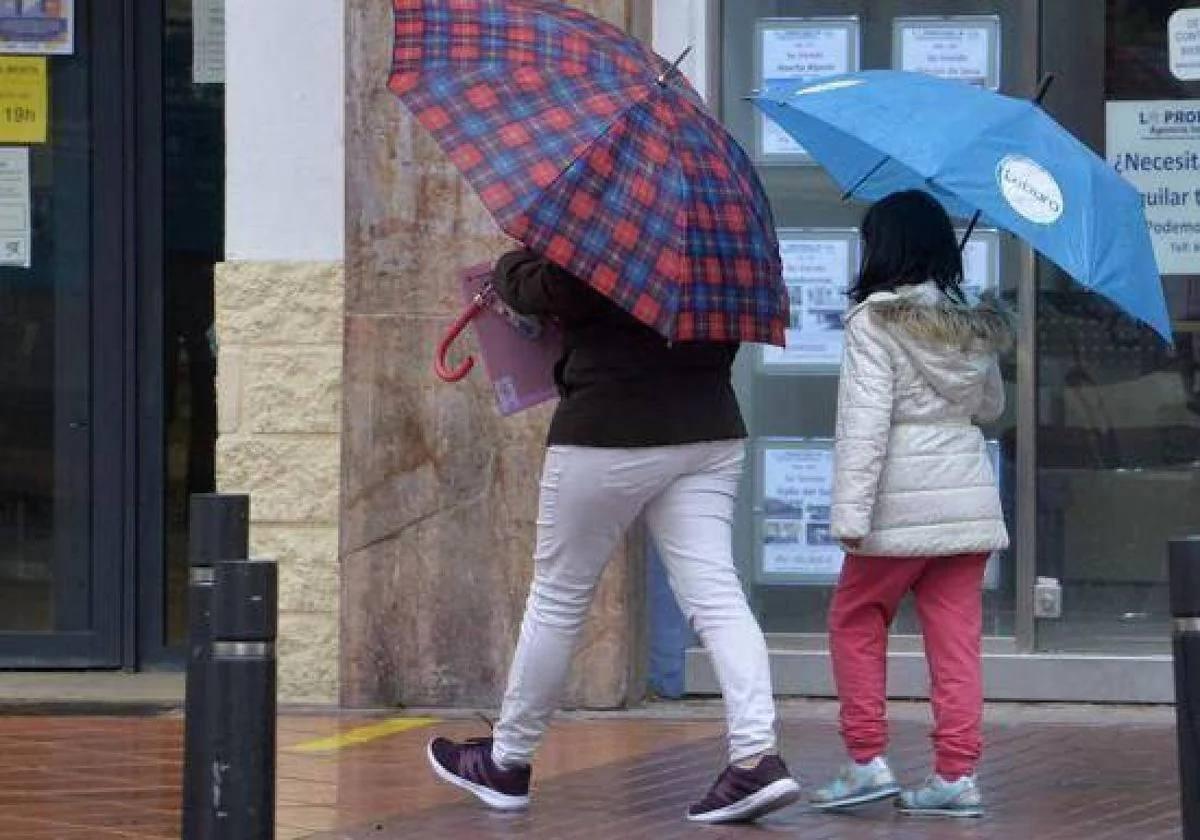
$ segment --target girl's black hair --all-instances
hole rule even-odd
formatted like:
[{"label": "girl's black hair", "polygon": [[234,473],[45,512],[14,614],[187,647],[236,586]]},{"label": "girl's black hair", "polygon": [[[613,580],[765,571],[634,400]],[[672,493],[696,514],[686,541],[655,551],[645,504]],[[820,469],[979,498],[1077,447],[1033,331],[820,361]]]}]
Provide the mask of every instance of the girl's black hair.
[{"label": "girl's black hair", "polygon": [[925,191],[909,190],[891,194],[874,204],[867,213],[862,224],[863,260],[858,281],[848,292],[854,303],[861,303],[874,293],[932,281],[949,297],[957,302],[965,302],[960,285],[963,279],[963,265],[958,241],[949,216],[940,203]]}]

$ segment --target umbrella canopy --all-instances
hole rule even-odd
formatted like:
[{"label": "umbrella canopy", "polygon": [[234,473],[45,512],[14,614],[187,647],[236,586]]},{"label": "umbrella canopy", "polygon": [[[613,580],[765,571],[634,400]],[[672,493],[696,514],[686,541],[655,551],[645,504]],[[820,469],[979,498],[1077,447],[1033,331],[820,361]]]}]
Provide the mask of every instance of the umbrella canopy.
[{"label": "umbrella canopy", "polygon": [[536,0],[394,0],[395,42],[390,86],[448,154],[505,232],[585,281],[672,340],[747,341],[783,344],[788,308],[775,229],[768,201],[750,160],[673,67],[618,28],[561,3]]},{"label": "umbrella canopy", "polygon": [[901,189],[924,189],[938,198],[952,215],[967,217],[978,212],[992,224],[1017,235],[1084,286],[1100,294],[1171,341],[1172,331],[1139,192],[1033,102],[1011,98],[955,81],[900,71],[865,71],[808,83],[774,83],[751,100],[792,136],[849,192],[874,200]]}]

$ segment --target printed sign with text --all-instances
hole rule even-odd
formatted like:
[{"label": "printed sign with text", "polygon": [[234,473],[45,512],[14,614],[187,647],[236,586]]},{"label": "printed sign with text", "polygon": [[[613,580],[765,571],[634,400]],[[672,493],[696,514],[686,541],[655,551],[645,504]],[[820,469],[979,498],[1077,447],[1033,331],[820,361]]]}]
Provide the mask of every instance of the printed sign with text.
[{"label": "printed sign with text", "polygon": [[[758,31],[759,64],[758,75],[760,87],[778,81],[793,80],[800,83],[828,76],[850,72],[857,69],[858,24],[855,20],[799,20],[761,21]],[[758,152],[761,157],[804,156],[804,150],[791,136],[765,115],[758,114]]]},{"label": "printed sign with text", "polygon": [[1117,171],[1140,190],[1159,269],[1162,274],[1200,275],[1200,118],[1200,102],[1193,100],[1162,100],[1158,101],[1109,101],[1106,107],[1106,156]]}]

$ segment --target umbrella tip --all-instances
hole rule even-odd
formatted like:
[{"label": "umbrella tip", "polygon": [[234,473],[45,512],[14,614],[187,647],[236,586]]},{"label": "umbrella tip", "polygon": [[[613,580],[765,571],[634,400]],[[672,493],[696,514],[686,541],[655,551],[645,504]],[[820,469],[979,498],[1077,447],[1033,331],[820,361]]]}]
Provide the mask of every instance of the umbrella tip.
[{"label": "umbrella tip", "polygon": [[681,64],[684,60],[694,49],[694,45],[688,45],[669,67],[658,77],[657,82],[660,86],[665,86],[668,80],[678,71]]}]

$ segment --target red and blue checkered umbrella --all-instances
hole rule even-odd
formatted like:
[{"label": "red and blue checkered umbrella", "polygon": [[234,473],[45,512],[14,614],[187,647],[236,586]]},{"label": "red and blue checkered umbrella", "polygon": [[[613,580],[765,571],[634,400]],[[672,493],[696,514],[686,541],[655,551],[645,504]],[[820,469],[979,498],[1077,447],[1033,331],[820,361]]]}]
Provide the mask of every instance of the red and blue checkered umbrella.
[{"label": "red and blue checkered umbrella", "polygon": [[472,185],[504,231],[587,282],[638,318],[675,341],[749,341],[782,345],[789,308],[769,201],[747,156],[673,67],[618,28],[552,0],[393,0],[395,16],[394,58],[390,86],[433,136]]}]

